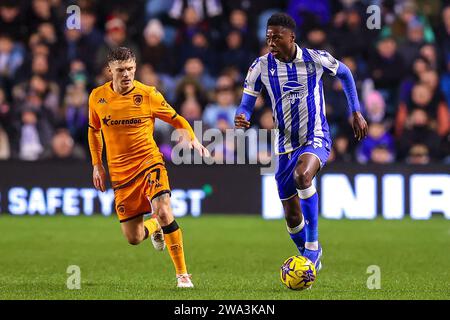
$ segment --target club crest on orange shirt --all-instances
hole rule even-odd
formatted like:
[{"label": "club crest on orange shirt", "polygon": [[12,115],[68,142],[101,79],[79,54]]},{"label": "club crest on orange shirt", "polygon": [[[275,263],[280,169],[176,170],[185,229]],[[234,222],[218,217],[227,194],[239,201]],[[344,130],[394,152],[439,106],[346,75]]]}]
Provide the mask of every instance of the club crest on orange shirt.
[{"label": "club crest on orange shirt", "polygon": [[141,105],[143,101],[143,96],[139,94],[138,95],[134,95],[133,98],[134,104],[137,106]]},{"label": "club crest on orange shirt", "polygon": [[117,208],[118,213],[122,215],[126,214],[125,213],[125,206],[123,205],[119,205]]}]

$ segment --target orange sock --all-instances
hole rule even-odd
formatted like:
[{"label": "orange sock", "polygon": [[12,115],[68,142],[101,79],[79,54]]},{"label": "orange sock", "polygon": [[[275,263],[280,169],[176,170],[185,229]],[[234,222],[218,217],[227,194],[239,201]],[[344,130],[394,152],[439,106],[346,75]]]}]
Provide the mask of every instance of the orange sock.
[{"label": "orange sock", "polygon": [[167,226],[162,227],[164,234],[164,239],[170,255],[176,270],[176,274],[186,274],[187,271],[184,254],[183,245],[182,233],[175,221]]},{"label": "orange sock", "polygon": [[144,228],[146,229],[145,236],[146,234],[145,239],[156,231],[160,229],[160,228],[159,224],[155,218],[151,218],[144,221]]}]

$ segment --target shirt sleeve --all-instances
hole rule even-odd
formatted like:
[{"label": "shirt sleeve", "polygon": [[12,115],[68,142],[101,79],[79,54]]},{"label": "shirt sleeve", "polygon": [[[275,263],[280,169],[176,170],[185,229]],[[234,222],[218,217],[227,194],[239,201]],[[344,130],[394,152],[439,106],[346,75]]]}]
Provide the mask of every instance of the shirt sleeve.
[{"label": "shirt sleeve", "polygon": [[246,78],[244,82],[244,93],[248,94],[252,96],[257,97],[260,93],[262,88],[261,75],[261,63],[260,58],[257,58],[252,64],[249,69]]},{"label": "shirt sleeve", "polygon": [[153,118],[158,118],[164,121],[169,123],[179,115],[177,113],[165,99],[161,93],[154,88],[153,88],[150,96],[151,102],[151,109]]},{"label": "shirt sleeve", "polygon": [[337,72],[337,70],[339,66],[338,60],[333,57],[330,53],[324,50],[309,50],[309,51],[314,62],[321,65],[325,73],[335,76]]},{"label": "shirt sleeve", "polygon": [[101,126],[100,120],[95,110],[95,98],[93,93],[91,92],[89,99],[89,119],[88,140],[89,148],[91,156],[92,165],[102,164],[102,158],[103,142],[102,135],[100,130]]},{"label": "shirt sleeve", "polygon": [[88,123],[89,127],[95,130],[100,130],[101,128],[101,123],[99,118],[98,115],[95,110],[95,105],[94,94],[92,91],[89,97],[89,121]]},{"label": "shirt sleeve", "polygon": [[170,105],[165,99],[160,92],[153,88],[150,96],[151,98],[151,105],[152,115],[154,118],[158,118],[171,125],[177,129],[183,129],[184,132],[180,132],[183,134],[185,132],[190,140],[195,139],[195,135],[189,123],[173,109]]}]

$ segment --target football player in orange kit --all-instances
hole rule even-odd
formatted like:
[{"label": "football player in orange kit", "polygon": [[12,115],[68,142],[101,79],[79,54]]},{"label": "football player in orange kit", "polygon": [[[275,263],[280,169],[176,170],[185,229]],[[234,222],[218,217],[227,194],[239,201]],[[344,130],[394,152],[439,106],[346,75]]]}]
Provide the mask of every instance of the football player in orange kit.
[{"label": "football player in orange kit", "polygon": [[[93,183],[97,190],[105,191],[106,174],[102,162],[102,153],[103,147],[102,132],[105,141],[109,172],[112,186],[114,190],[116,211],[121,223],[122,231],[130,244],[137,245],[150,236],[156,250],[163,250],[166,244],[175,267],[178,287],[193,287],[191,277],[187,272],[183,247],[182,232],[173,216],[170,203],[170,188],[167,174],[162,156],[153,138],[154,120],[158,118],[181,130],[190,148],[196,149],[202,156],[209,156],[209,152],[197,139],[189,123],[174,110],[154,87],[148,86],[134,80],[136,69],[136,61],[134,53],[128,48],[120,47],[111,51],[108,57],[108,66],[112,76],[112,80],[94,89],[89,96],[89,143],[93,168]],[[153,213],[155,217],[144,221],[143,214]]]}]

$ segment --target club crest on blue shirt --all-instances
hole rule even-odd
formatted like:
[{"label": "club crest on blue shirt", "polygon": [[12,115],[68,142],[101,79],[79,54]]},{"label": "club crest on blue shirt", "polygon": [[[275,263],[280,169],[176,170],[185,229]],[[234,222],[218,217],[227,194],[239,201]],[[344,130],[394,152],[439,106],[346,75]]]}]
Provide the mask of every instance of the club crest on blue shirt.
[{"label": "club crest on blue shirt", "polygon": [[315,73],[315,69],[314,62],[305,62],[305,65],[308,76],[309,75],[313,73]]},{"label": "club crest on blue shirt", "polygon": [[282,87],[283,95],[289,100],[291,104],[293,104],[302,97],[305,90],[305,86],[296,81],[288,81],[282,85]]}]

